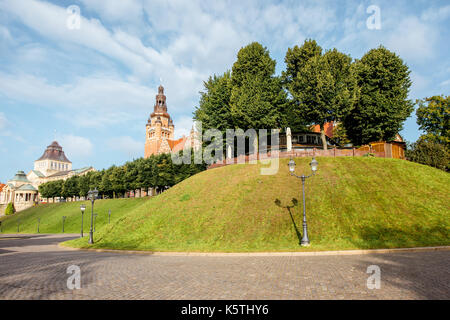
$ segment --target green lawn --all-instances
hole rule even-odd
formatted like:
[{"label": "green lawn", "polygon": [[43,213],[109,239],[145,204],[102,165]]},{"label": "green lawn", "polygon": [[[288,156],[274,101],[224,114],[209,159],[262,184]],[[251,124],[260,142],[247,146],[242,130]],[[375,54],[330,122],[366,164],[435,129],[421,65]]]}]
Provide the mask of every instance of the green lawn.
[{"label": "green lawn", "polygon": [[[437,169],[401,160],[376,158],[319,158],[319,173],[306,181],[306,206],[311,247],[301,249],[299,242],[302,230],[302,219],[301,180],[290,176],[287,167],[288,159],[280,159],[280,169],[277,175],[265,176],[259,174],[261,165],[234,165],[205,171],[186,180],[160,195],[148,200],[104,200],[95,203],[99,216],[94,246],[89,246],[86,238],[69,241],[66,245],[77,247],[85,247],[165,251],[199,251],[232,252],[268,251],[334,250],[364,248],[383,248],[450,245],[450,204],[448,200],[450,192],[450,175]],[[60,232],[60,224],[56,221],[67,212],[73,212],[73,225],[69,232],[78,232],[80,222],[78,204],[49,205],[45,208],[33,208],[5,221],[8,232],[15,232],[15,220],[22,215],[27,222],[23,232],[33,232],[38,210],[44,215],[55,217],[55,225],[47,230],[41,228],[41,232]],[[297,173],[309,173],[310,158],[297,158]],[[116,204],[114,221],[106,225],[108,208]]]},{"label": "green lawn", "polygon": [[[19,233],[37,233],[38,219],[40,217],[40,224],[39,229],[40,233],[62,233],[62,217],[67,216],[64,225],[64,229],[65,233],[80,233],[81,229],[81,216],[80,205],[85,203],[86,209],[83,220],[83,228],[85,235],[89,232],[91,215],[91,204],[89,200],[84,202],[73,202],[53,204],[45,204],[34,207],[10,216],[4,216],[0,219],[2,222],[2,233],[17,233],[17,228],[20,221]],[[96,200],[93,212],[97,214],[95,221],[97,230],[108,223],[108,210],[111,210],[111,224],[115,223],[128,213],[144,204],[148,198],[143,198],[139,199],[126,199],[104,200]]]}]

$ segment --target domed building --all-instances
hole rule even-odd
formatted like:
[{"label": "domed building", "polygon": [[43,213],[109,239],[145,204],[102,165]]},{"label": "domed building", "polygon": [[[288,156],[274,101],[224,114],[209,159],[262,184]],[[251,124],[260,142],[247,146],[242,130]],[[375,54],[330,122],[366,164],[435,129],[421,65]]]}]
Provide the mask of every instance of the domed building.
[{"label": "domed building", "polygon": [[17,212],[30,207],[38,203],[42,200],[38,192],[39,185],[50,181],[65,180],[73,176],[77,176],[84,175],[91,171],[95,171],[94,167],[86,167],[74,170],[72,168],[72,163],[66,156],[62,148],[57,141],[53,141],[46,149],[40,158],[34,162],[34,169],[27,174],[23,171],[18,171],[16,175],[5,184],[0,190],[0,215],[3,215],[7,204],[12,202]]}]

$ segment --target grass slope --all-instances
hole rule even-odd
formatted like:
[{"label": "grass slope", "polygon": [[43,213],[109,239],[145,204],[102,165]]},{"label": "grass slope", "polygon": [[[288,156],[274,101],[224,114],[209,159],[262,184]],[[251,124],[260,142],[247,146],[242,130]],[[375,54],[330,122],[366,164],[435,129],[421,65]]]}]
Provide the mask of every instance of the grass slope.
[{"label": "grass slope", "polygon": [[[91,214],[91,205],[89,200],[85,202],[73,202],[53,204],[45,204],[34,207],[15,214],[11,216],[5,216],[0,219],[2,222],[2,233],[17,233],[17,228],[20,220],[19,233],[37,233],[38,218],[40,218],[40,233],[62,233],[62,215],[67,217],[64,224],[64,229],[65,233],[80,233],[81,229],[81,216],[80,205],[85,203],[86,209],[83,220],[83,230],[85,235],[89,233]],[[120,220],[123,216],[144,204],[148,198],[142,198],[138,199],[96,200],[94,210],[97,215],[95,221],[97,230],[108,223],[108,210],[111,210],[111,224],[115,223]]]},{"label": "grass slope", "polygon": [[[394,159],[341,157],[337,158],[319,158],[319,173],[306,181],[306,205],[309,235],[312,245],[308,248],[301,248],[302,217],[301,180],[290,176],[287,167],[287,159],[280,159],[280,171],[275,175],[260,175],[260,169],[264,165],[232,165],[203,172],[186,180],[160,195],[149,200],[107,200],[98,202],[100,219],[102,207],[106,210],[115,201],[125,206],[129,201],[132,205],[122,210],[117,206],[116,220],[109,225],[103,223],[108,215],[98,221],[94,247],[162,251],[217,251],[221,252],[322,250],[450,245],[450,206],[448,199],[450,188],[450,175],[440,170],[414,163]],[[297,158],[297,173],[310,173],[308,158]],[[68,241],[67,245],[78,247],[89,247],[86,238]],[[53,216],[60,209],[49,206],[47,210],[53,210]],[[30,215],[33,209],[17,215]],[[73,204],[63,204],[62,209]],[[9,226],[8,231],[16,232]]]}]

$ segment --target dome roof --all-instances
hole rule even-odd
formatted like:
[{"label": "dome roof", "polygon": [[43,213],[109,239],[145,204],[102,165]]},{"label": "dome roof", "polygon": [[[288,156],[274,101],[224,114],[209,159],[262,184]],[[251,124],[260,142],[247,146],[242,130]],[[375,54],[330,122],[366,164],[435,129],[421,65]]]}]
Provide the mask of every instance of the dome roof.
[{"label": "dome roof", "polygon": [[71,163],[71,162],[65,155],[64,151],[63,151],[61,146],[59,145],[57,141],[53,141],[47,148],[42,156],[37,160],[36,161],[46,160],[46,159],[64,162]]},{"label": "dome roof", "polygon": [[25,182],[30,183],[30,181],[28,180],[26,175],[24,171],[18,171],[16,174],[10,181]]}]

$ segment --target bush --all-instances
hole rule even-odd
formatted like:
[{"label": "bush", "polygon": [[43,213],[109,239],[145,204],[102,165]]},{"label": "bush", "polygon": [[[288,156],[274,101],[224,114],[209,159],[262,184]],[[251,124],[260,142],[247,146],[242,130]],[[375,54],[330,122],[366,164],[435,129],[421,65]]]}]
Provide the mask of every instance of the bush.
[{"label": "bush", "polygon": [[431,166],[445,171],[449,171],[450,167],[450,154],[448,149],[442,144],[436,142],[423,140],[419,140],[419,141],[410,145],[406,152],[406,157],[411,161]]},{"label": "bush", "polygon": [[12,202],[10,202],[7,206],[7,207],[5,211],[5,215],[11,215],[15,213],[16,211]]}]

